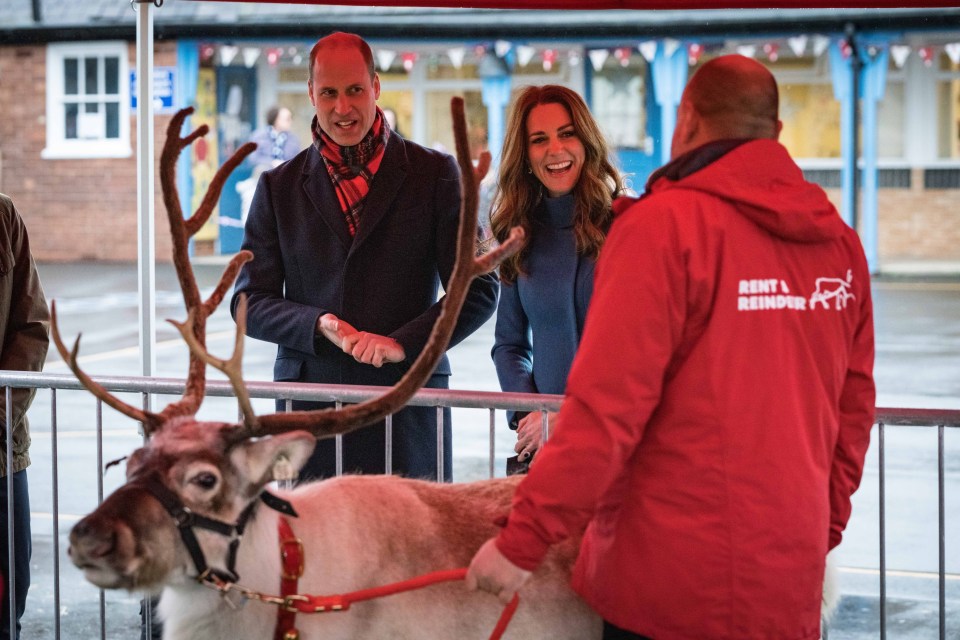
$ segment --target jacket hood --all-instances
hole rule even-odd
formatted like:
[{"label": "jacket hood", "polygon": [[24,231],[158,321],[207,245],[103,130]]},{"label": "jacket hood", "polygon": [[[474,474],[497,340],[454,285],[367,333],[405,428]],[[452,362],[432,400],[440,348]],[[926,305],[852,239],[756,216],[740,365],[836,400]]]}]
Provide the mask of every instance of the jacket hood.
[{"label": "jacket hood", "polygon": [[[801,171],[781,144],[772,140],[757,140],[710,143],[677,158],[654,176],[648,188],[648,195],[654,195],[674,189],[695,190],[728,201],[736,210],[773,235],[795,242],[821,242],[833,239],[845,232],[845,224],[820,187],[805,180]],[[672,167],[694,167],[690,173],[677,172],[668,170]],[[696,160],[707,156],[706,164]]]}]

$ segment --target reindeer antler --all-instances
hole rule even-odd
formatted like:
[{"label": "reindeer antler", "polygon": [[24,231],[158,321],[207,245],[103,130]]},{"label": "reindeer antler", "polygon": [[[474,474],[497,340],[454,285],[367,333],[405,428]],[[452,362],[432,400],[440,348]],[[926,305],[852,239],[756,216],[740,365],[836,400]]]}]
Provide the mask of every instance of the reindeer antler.
[{"label": "reindeer antler", "polygon": [[242,378],[242,366],[243,342],[246,331],[246,320],[247,302],[245,294],[241,294],[239,300],[236,311],[236,328],[234,352],[230,359],[224,360],[213,357],[199,342],[194,334],[193,327],[195,315],[192,309],[184,323],[167,320],[178,329],[193,354],[203,359],[208,364],[226,374],[237,396],[244,419],[245,428],[252,429],[257,429],[257,417],[253,411],[249,396]]},{"label": "reindeer antler", "polygon": [[202,344],[188,338],[189,326],[180,329],[194,353],[227,374],[239,399],[245,416],[244,423],[230,438],[233,443],[252,437],[303,429],[321,438],[352,431],[376,422],[399,410],[429,378],[446,349],[472,280],[479,275],[487,272],[521,248],[523,229],[513,228],[506,242],[478,259],[474,259],[479,203],[479,183],[490,167],[490,155],[484,151],[475,169],[470,158],[463,99],[454,97],[451,104],[458,161],[462,175],[462,197],[456,263],[447,286],[442,308],[428,342],[411,367],[396,385],[382,396],[338,410],[326,409],[265,415],[259,418],[253,417],[248,395],[239,372],[239,351],[242,355],[241,339],[245,324],[245,304],[238,308],[237,317],[238,340],[235,352],[229,361],[218,360],[203,353]]},{"label": "reindeer antler", "polygon": [[[251,142],[240,147],[216,172],[198,209],[190,218],[184,219],[176,183],[176,162],[182,150],[210,130],[207,125],[202,125],[184,138],[179,135],[184,121],[193,111],[192,107],[181,110],[174,115],[169,125],[160,161],[161,188],[173,242],[173,259],[188,315],[188,322],[201,353],[205,343],[206,319],[215,310],[232,284],[242,264],[253,258],[249,251],[241,251],[233,257],[213,292],[205,302],[201,301],[198,285],[189,260],[189,238],[199,230],[211,215],[228,176],[257,146]],[[178,401],[170,404],[158,414],[142,410],[122,402],[104,389],[81,370],[77,361],[79,336],[72,351],[67,351],[58,331],[54,302],[52,305],[51,323],[54,341],[61,355],[82,384],[97,397],[113,408],[128,416],[143,422],[146,436],[157,430],[171,417],[195,414],[203,400],[205,389],[205,362],[196,350],[191,349],[189,372],[183,397]]]}]

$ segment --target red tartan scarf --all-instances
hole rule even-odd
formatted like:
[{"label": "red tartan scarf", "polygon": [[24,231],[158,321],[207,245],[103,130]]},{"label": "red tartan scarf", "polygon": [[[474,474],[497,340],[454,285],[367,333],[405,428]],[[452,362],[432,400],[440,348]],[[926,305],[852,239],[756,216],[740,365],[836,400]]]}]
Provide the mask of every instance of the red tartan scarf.
[{"label": "red tartan scarf", "polygon": [[312,128],[314,145],[320,153],[333,184],[351,237],[355,236],[359,224],[361,211],[372,181],[382,161],[390,129],[384,126],[384,117],[382,111],[378,108],[372,128],[357,145],[346,147],[340,146],[320,128],[317,117],[313,117]]}]

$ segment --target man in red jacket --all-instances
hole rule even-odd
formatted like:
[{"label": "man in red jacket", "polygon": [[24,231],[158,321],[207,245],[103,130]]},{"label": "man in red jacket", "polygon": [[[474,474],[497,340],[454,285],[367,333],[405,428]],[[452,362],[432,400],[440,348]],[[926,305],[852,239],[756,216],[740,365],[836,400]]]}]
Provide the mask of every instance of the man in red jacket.
[{"label": "man in red jacket", "polygon": [[874,415],[874,343],[869,273],[858,237],[843,221],[820,188],[807,182],[780,143],[776,80],[761,64],[741,56],[723,56],[706,63],[687,85],[680,105],[671,162],[652,175],[643,199],[617,203],[619,212],[597,265],[594,294],[555,433],[517,492],[506,527],[475,555],[467,583],[509,600],[536,568],[550,545],[586,529],[573,578],[574,589],[605,619],[604,638],[814,640],[820,637],[820,603],[826,553],[838,544],[850,514],[850,497],[859,484]]}]

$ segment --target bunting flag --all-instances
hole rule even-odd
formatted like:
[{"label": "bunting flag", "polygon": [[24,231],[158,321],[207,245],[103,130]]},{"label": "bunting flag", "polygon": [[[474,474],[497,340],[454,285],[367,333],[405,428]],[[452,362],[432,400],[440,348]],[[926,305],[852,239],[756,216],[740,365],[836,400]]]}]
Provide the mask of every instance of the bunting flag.
[{"label": "bunting flag", "polygon": [[553,65],[556,62],[558,54],[556,49],[545,49],[543,53],[543,69],[548,72],[552,69]]},{"label": "bunting flag", "polygon": [[592,49],[587,52],[595,72],[600,72],[602,69],[609,55],[609,51],[605,49]]},{"label": "bunting flag", "polygon": [[849,59],[853,51],[851,46],[846,39],[838,41],[838,43],[842,57],[846,60]]},{"label": "bunting flag", "polygon": [[890,53],[897,68],[902,68],[911,52],[911,47],[908,45],[892,45],[890,48]]},{"label": "bunting flag", "polygon": [[670,59],[680,46],[680,42],[677,40],[668,38],[663,41],[664,49],[664,54],[666,58]]},{"label": "bunting flag", "polygon": [[799,35],[787,38],[788,45],[796,57],[802,57],[805,52],[809,38],[805,35]]},{"label": "bunting flag", "polygon": [[952,43],[947,43],[944,47],[945,52],[953,64],[956,65],[960,64],[960,42],[956,42]]},{"label": "bunting flag", "polygon": [[638,48],[641,54],[648,63],[650,63],[654,60],[658,46],[657,41],[646,41],[639,44]]},{"label": "bunting flag", "polygon": [[826,36],[818,35],[813,36],[812,51],[815,57],[819,58],[824,52],[828,46],[830,41]]},{"label": "bunting flag", "polygon": [[526,67],[536,54],[536,48],[528,45],[518,45],[516,48],[516,52],[517,62],[520,67]]},{"label": "bunting flag", "polygon": [[244,65],[248,68],[252,68],[255,64],[260,55],[261,51],[259,47],[244,47],[241,54],[243,59]]},{"label": "bunting flag", "polygon": [[455,69],[461,69],[466,55],[466,47],[455,47],[447,50],[447,55]]},{"label": "bunting flag", "polygon": [[219,54],[220,52],[220,62],[221,66],[229,66],[239,53],[239,47],[230,45],[225,45],[220,47]]},{"label": "bunting flag", "polygon": [[283,54],[283,50],[279,48],[269,48],[267,52],[266,58],[269,65],[272,66],[277,66]]},{"label": "bunting flag", "polygon": [[779,51],[780,45],[776,43],[765,43],[763,46],[763,50],[769,61],[772,63],[777,61],[779,56]]},{"label": "bunting flag", "polygon": [[377,62],[381,72],[387,72],[391,67],[397,55],[397,52],[389,49],[377,49],[376,54]]},{"label": "bunting flag", "polygon": [[688,64],[691,66],[695,66],[698,62],[704,51],[704,46],[700,44],[696,43],[692,43],[688,45]]},{"label": "bunting flag", "polygon": [[[230,44],[201,43],[199,47],[200,59],[206,63],[216,60],[216,64],[225,67],[232,65],[239,57],[247,68],[253,67],[262,54],[269,66],[277,66],[284,60],[297,66],[302,65],[305,55],[295,46],[266,48],[258,47],[241,47]],[[562,55],[570,66],[578,66],[582,61],[582,52],[575,47],[563,51],[553,48],[540,49],[528,44],[515,44],[505,39],[473,46],[473,54],[480,60],[490,50],[502,59],[509,58],[510,66],[527,67],[539,53],[545,71],[550,72]],[[821,56],[831,41],[826,36],[801,34],[779,40],[760,44],[746,43],[741,44],[727,43],[726,49],[732,48],[741,55],[755,59],[760,52],[771,63],[777,62],[784,42],[797,58],[807,55]],[[916,52],[926,66],[932,67],[941,48],[953,65],[960,65],[960,42],[915,47],[905,44],[889,45],[890,56],[897,69],[903,68],[911,53]],[[636,48],[647,63],[652,63],[660,46],[665,57],[670,57],[683,45],[689,66],[697,66],[708,47],[723,48],[720,44],[684,43],[670,38],[660,41],[650,40],[637,43]],[[621,67],[629,67],[634,51],[631,46],[609,48],[588,49],[586,53],[595,72],[602,72],[611,53]],[[399,56],[405,72],[410,72],[420,57],[419,52],[409,51],[400,53],[390,49],[378,49],[375,54],[378,68],[382,72],[390,71]],[[461,69],[468,51],[466,45],[447,49],[446,54],[454,68]],[[849,43],[841,38],[837,43],[844,58],[848,60],[852,53]],[[876,45],[866,45],[864,51],[874,59],[884,48]],[[433,54],[430,59],[435,62],[439,54]]]}]

